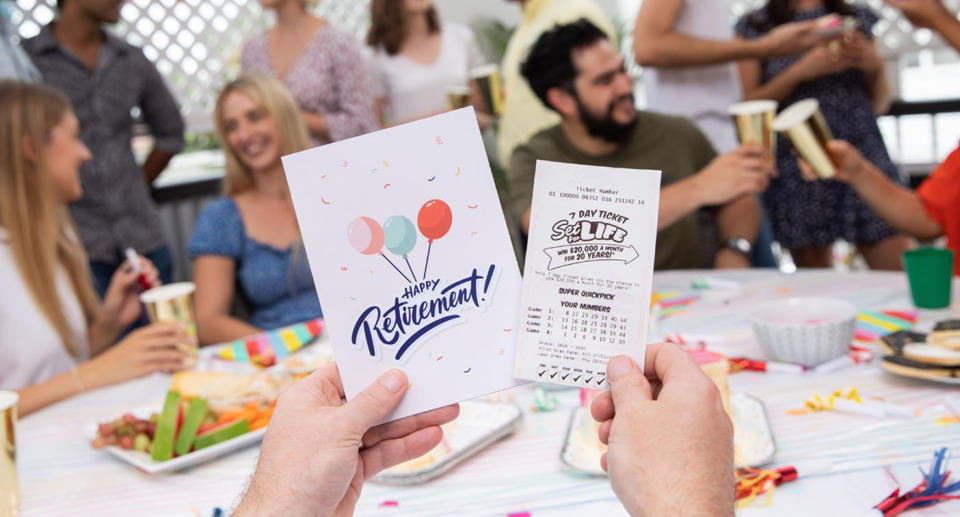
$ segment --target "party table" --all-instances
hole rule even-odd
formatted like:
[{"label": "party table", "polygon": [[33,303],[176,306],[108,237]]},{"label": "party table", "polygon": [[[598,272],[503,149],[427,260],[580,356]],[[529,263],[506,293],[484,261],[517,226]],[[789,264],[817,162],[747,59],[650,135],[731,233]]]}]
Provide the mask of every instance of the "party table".
[{"label": "party table", "polygon": [[[934,450],[944,446],[960,453],[960,424],[943,401],[960,397],[959,387],[899,377],[883,372],[875,361],[828,373],[780,374],[741,371],[730,376],[731,390],[755,396],[765,403],[779,451],[772,465],[826,464],[835,473],[803,478],[777,488],[769,499],[762,497],[737,512],[743,516],[861,515],[897,488],[911,489],[921,479],[917,466],[928,467]],[[18,464],[24,516],[155,515],[211,516],[215,508],[231,509],[237,501],[255,465],[258,450],[255,446],[180,473],[153,475],[141,473],[101,451],[90,449],[88,435],[97,422],[111,420],[133,408],[160,404],[171,378],[160,374],[77,396],[22,419],[18,428]],[[400,487],[368,483],[356,510],[358,515],[411,516],[472,515],[626,515],[605,479],[574,472],[559,460],[571,409],[579,404],[577,390],[553,391],[562,406],[555,411],[532,411],[535,386],[525,386],[491,396],[498,400],[512,400],[523,408],[524,422],[516,433],[471,457],[446,474],[420,486]],[[656,273],[656,291],[688,291],[693,280],[708,276],[740,283],[736,294],[709,292],[661,320],[651,339],[678,339],[705,343],[708,349],[734,356],[764,358],[748,324],[750,312],[774,300],[797,296],[825,296],[848,300],[862,310],[912,309],[903,273],[848,273],[814,270],[785,275],[769,269],[731,272],[703,271]],[[861,393],[918,410],[920,415],[910,420],[884,419],[832,412],[789,414],[813,394],[826,394],[851,385]],[[935,321],[960,315],[960,303],[953,310],[920,312],[916,328],[927,331]],[[906,515],[960,515],[960,502],[949,502]],[[960,294],[960,282],[953,291]]]}]

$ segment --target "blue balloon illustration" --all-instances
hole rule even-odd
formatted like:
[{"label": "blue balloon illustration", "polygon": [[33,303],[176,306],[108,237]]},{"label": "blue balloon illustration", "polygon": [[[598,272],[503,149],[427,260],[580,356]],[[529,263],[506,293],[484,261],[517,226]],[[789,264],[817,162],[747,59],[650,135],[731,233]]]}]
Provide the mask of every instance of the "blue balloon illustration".
[{"label": "blue balloon illustration", "polygon": [[407,217],[400,215],[396,215],[387,219],[383,226],[384,235],[385,237],[384,244],[387,249],[394,254],[405,257],[412,251],[416,244],[417,238],[417,231],[415,226]]}]

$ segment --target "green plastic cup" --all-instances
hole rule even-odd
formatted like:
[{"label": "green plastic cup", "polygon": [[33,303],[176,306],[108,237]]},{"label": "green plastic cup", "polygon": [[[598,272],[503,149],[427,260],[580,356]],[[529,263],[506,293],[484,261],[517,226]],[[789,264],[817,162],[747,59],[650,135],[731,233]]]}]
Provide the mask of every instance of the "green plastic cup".
[{"label": "green plastic cup", "polygon": [[953,252],[945,249],[927,248],[921,248],[905,252],[903,256],[913,301],[916,307],[924,309],[942,309],[950,306],[953,271]]}]

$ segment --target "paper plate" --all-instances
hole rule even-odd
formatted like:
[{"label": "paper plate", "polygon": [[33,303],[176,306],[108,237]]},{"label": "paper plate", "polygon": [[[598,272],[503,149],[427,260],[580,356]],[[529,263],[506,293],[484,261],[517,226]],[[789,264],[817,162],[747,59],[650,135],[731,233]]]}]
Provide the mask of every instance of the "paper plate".
[{"label": "paper plate", "polygon": [[446,472],[459,463],[499,440],[511,435],[522,422],[522,412],[514,403],[486,402],[473,400],[460,403],[460,414],[456,420],[442,426],[444,437],[439,445],[426,454],[382,472],[372,479],[378,483],[394,485],[414,485],[423,483]]},{"label": "paper plate", "polygon": [[921,363],[899,356],[884,356],[880,364],[882,369],[889,373],[900,376],[945,384],[960,385],[960,367],[952,367],[932,365]]},{"label": "paper plate", "polygon": [[[106,446],[102,450],[148,474],[155,474],[180,470],[205,463],[227,454],[260,443],[267,428],[262,428],[244,434],[229,440],[162,462],[153,461],[148,453],[132,450],[125,450],[117,446]],[[161,400],[156,405],[148,408],[141,408],[130,412],[138,418],[147,419],[152,412],[156,412],[164,405]],[[86,430],[88,443],[98,436],[98,424],[91,424]]]}]

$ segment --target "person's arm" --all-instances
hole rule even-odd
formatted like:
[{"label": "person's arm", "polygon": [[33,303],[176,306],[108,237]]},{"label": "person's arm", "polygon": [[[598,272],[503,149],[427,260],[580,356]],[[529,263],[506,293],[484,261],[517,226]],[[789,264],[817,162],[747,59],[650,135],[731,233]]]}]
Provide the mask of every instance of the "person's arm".
[{"label": "person's arm", "polygon": [[312,136],[323,139],[330,139],[329,129],[326,118],[323,114],[306,111],[300,111],[308,131]]},{"label": "person's arm", "polygon": [[509,165],[506,171],[506,176],[509,188],[510,206],[517,221],[519,221],[524,235],[529,234],[531,207],[537,156],[527,143],[516,148],[510,158]]},{"label": "person's arm", "polygon": [[99,388],[142,376],[157,371],[172,371],[187,367],[195,361],[195,344],[184,326],[178,323],[157,323],[133,331],[119,343],[91,359],[76,366],[76,370],[67,371],[42,382],[17,390],[19,395],[18,412],[23,416],[85,391]]},{"label": "person's arm", "polygon": [[[633,50],[638,64],[642,66],[665,67],[682,67],[715,64],[747,58],[760,59],[803,52],[815,44],[819,39],[814,32],[815,22],[811,21],[786,24],[757,39],[712,40],[681,34],[675,30],[676,22],[687,0],[647,0],[641,4],[633,32],[634,42]],[[726,23],[722,19],[717,23]]]},{"label": "person's arm", "polygon": [[146,58],[141,55],[143,62],[140,68],[146,76],[145,87],[142,93],[139,104],[145,122],[154,138],[154,146],[143,166],[143,172],[149,186],[163,171],[173,156],[180,152],[184,146],[184,122],[175,99],[166,86],[163,79],[155,68]]},{"label": "person's arm", "polygon": [[326,139],[337,141],[378,130],[379,126],[374,110],[374,97],[371,89],[368,66],[355,41],[347,35],[333,44],[333,75],[329,77],[330,83],[324,87],[334,88],[337,95],[337,109],[326,113],[305,113],[305,120],[311,133]]},{"label": "person's arm", "polygon": [[717,227],[721,246],[717,252],[714,265],[717,269],[746,268],[750,267],[749,256],[725,246],[724,244],[733,238],[742,238],[747,240],[753,245],[760,227],[761,211],[759,203],[754,195],[744,195],[718,208],[716,216]]},{"label": "person's arm", "polygon": [[[930,217],[922,201],[917,194],[893,182],[848,143],[844,141],[835,140],[828,143],[828,150],[836,166],[837,174],[833,179],[851,184],[857,193],[878,216],[899,231],[912,235],[920,240],[932,240],[942,235],[943,230],[939,223]],[[818,177],[804,160],[798,159],[799,165],[804,178],[809,181],[820,181]]]},{"label": "person's arm", "polygon": [[[138,273],[125,261],[115,272],[107,289],[102,303],[93,320],[88,327],[87,335],[91,355],[96,355],[117,341],[123,331],[136,321],[141,315],[142,311],[139,296],[139,290]],[[144,257],[138,256],[141,270],[150,285],[155,287],[160,285],[158,273],[153,264]]]},{"label": "person's arm", "polygon": [[862,67],[868,78],[869,89],[875,112],[879,115],[886,113],[889,109],[892,101],[892,94],[885,70],[885,64],[877,49],[875,41],[869,41],[865,50],[864,64]]},{"label": "person's arm", "polygon": [[750,144],[746,144],[735,150],[716,157],[703,169],[694,175],[661,188],[658,229],[666,228],[688,214],[702,207],[725,204],[745,194],[755,194],[766,190],[773,169],[762,147]]},{"label": "person's arm", "polygon": [[960,51],[960,20],[944,6],[941,0],[884,0],[885,3],[900,10],[903,14],[915,27],[926,28],[936,31],[949,44],[958,51]]},{"label": "person's arm", "polygon": [[209,255],[200,255],[193,260],[193,275],[196,286],[195,297],[198,336],[200,343],[204,345],[225,342],[259,333],[260,329],[229,315],[234,294],[236,263],[232,257]]}]

